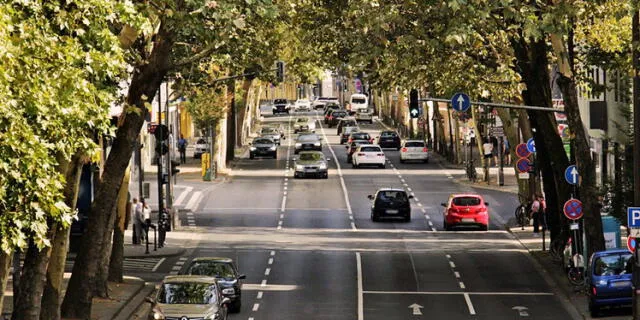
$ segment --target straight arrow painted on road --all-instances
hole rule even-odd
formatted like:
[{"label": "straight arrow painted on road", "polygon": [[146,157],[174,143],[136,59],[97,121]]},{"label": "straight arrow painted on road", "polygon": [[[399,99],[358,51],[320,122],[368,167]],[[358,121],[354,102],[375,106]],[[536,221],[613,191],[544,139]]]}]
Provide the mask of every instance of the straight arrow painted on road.
[{"label": "straight arrow painted on road", "polygon": [[411,305],[408,308],[412,309],[413,313],[413,315],[423,315],[421,311],[422,307],[423,309],[424,307],[418,304],[415,303]]}]

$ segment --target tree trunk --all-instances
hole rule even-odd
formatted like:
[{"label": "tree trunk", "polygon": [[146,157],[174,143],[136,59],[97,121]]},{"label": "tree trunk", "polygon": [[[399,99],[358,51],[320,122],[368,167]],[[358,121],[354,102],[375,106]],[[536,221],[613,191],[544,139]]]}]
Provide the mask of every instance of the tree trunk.
[{"label": "tree trunk", "polygon": [[239,107],[237,111],[237,123],[239,124],[236,129],[236,135],[238,138],[235,145],[238,147],[242,147],[244,132],[245,125],[245,121],[247,117],[247,107],[251,106],[251,101],[248,99],[249,95],[249,90],[253,81],[245,78],[243,81],[241,92],[242,96],[242,100]]},{"label": "tree trunk", "polygon": [[[538,166],[543,172],[544,187],[548,212],[555,216],[551,221],[561,221],[560,229],[565,229],[566,221],[562,216],[563,212],[562,207],[569,195],[569,186],[564,181],[564,170],[568,165],[568,161],[561,138],[557,132],[557,127],[553,113],[538,111],[527,111],[532,128],[536,130],[533,134],[536,146]],[[527,88],[527,93],[523,95],[524,102],[529,105],[551,108],[551,88],[549,83],[548,60],[547,56],[548,48],[544,39],[528,43],[524,38],[511,39],[519,72]],[[560,227],[552,225],[552,228]]]},{"label": "tree trunk", "polygon": [[112,210],[107,226],[103,235],[103,244],[101,248],[101,252],[99,258],[99,263],[95,279],[94,296],[102,298],[109,298],[108,285],[108,276],[112,245],[111,241],[117,213],[117,204]]},{"label": "tree trunk", "polygon": [[[42,299],[40,320],[57,320],[61,318],[60,307],[62,300],[63,287],[62,286],[65,266],[68,250],[70,227],[58,229],[52,241],[51,255],[47,272],[47,277]],[[73,210],[75,210],[83,163],[81,155],[75,154],[72,159],[65,178],[67,182],[64,193],[65,195],[65,203]]]},{"label": "tree trunk", "polygon": [[117,212],[114,225],[113,240],[109,264],[108,277],[108,281],[123,283],[124,245],[124,232],[126,228],[127,216],[130,211],[130,204],[128,194],[128,190],[130,175],[130,170],[126,170],[125,176],[120,187],[118,198]]},{"label": "tree trunk", "polygon": [[87,229],[82,237],[79,251],[62,305],[62,317],[88,319],[90,315],[96,275],[99,261],[99,255],[103,244],[103,236],[112,211],[115,206],[120,185],[128,167],[133,150],[134,142],[141,130],[146,112],[145,102],[151,101],[165,76],[171,67],[170,61],[171,49],[175,40],[163,22],[154,38],[153,50],[147,60],[147,64],[136,67],[129,89],[126,101],[128,106],[134,106],[144,111],[140,113],[124,111],[112,147],[111,151],[104,167],[103,179],[96,194],[87,223]]},{"label": "tree trunk", "polygon": [[[17,296],[14,295],[15,302],[12,317],[13,320],[40,320],[40,308],[47,268],[51,252],[51,247],[46,247],[40,250],[32,240],[30,240],[26,253],[23,265],[20,283],[20,289]],[[50,239],[54,237],[58,226],[54,223],[48,223],[49,231],[46,238]]]},{"label": "tree trunk", "polygon": [[236,93],[236,80],[230,80],[227,85],[227,97],[231,97],[228,103],[229,106],[227,116],[227,143],[226,162],[233,160],[235,156],[236,134],[236,126],[237,118],[236,101],[235,97]]},{"label": "tree trunk", "polygon": [[12,261],[13,252],[6,252],[0,249],[0,314],[1,312],[4,301],[4,294],[10,273],[10,269]]}]

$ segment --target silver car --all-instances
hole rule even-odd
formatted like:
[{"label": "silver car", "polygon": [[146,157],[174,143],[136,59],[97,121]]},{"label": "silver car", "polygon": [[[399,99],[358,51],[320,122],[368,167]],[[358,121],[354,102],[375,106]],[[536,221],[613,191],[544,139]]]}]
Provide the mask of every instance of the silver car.
[{"label": "silver car", "polygon": [[319,136],[314,133],[303,133],[305,134],[300,134],[297,138],[295,145],[294,153],[297,154],[302,151],[322,151],[322,143]]},{"label": "silver car", "polygon": [[281,143],[281,137],[282,135],[276,128],[272,127],[263,127],[260,133],[261,137],[267,138],[272,140],[278,145],[282,144]]},{"label": "silver car", "polygon": [[228,315],[228,306],[231,299],[223,297],[219,285],[214,277],[202,276],[181,275],[179,276],[169,276],[165,277],[161,284],[155,299],[147,298],[147,302],[151,303],[153,307],[149,315],[149,320],[170,319],[213,319],[226,320]]},{"label": "silver car", "polygon": [[310,132],[315,132],[316,126],[315,127],[315,122],[314,120],[307,117],[300,117],[302,118],[297,118],[294,124],[293,125],[294,133],[309,131]]},{"label": "silver car", "polygon": [[330,158],[325,159],[324,154],[320,151],[304,151],[300,152],[298,157],[294,159],[295,165],[294,178],[311,177],[316,177],[326,179],[328,178],[328,162]]}]

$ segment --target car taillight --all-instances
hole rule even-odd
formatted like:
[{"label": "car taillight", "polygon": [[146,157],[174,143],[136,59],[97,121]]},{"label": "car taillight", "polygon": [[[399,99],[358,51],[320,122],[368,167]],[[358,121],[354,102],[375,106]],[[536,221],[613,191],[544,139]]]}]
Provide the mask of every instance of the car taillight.
[{"label": "car taillight", "polygon": [[592,289],[592,293],[595,297],[597,294],[597,290],[595,286],[593,286]]},{"label": "car taillight", "polygon": [[407,152],[407,148],[405,147],[404,146],[401,150],[401,152]]},{"label": "car taillight", "polygon": [[428,152],[428,150],[425,146],[422,150],[422,152]]},{"label": "car taillight", "polygon": [[358,156],[365,156],[365,153],[358,153]]}]

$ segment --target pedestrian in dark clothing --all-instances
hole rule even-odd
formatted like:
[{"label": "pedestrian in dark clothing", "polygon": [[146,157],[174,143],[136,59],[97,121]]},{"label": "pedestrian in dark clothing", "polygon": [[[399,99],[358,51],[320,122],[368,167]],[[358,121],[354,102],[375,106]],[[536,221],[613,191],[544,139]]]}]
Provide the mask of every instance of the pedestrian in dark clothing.
[{"label": "pedestrian in dark clothing", "polygon": [[533,221],[534,234],[538,234],[540,230],[540,227],[545,228],[545,218],[544,214],[546,205],[543,197],[538,193],[534,198],[533,202],[531,206],[531,212],[530,214]]},{"label": "pedestrian in dark clothing", "polygon": [[179,140],[178,141],[178,147],[180,155],[180,161],[182,164],[186,163],[186,147],[188,143],[187,143],[186,139],[184,139],[183,135],[181,135]]}]

